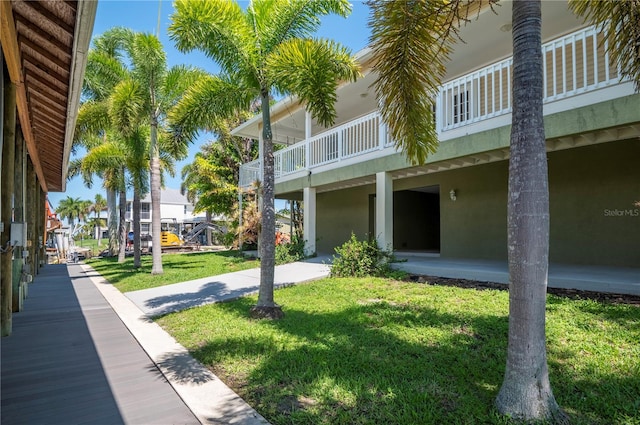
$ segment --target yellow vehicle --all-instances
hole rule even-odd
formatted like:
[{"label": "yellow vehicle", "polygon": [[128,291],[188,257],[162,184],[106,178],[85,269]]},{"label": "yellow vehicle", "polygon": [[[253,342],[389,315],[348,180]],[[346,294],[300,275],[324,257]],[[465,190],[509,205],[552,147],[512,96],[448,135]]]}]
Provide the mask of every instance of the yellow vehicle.
[{"label": "yellow vehicle", "polygon": [[179,231],[179,226],[175,218],[173,219],[162,219],[161,224],[161,248],[170,247],[176,247],[183,246],[184,242],[181,237]]}]

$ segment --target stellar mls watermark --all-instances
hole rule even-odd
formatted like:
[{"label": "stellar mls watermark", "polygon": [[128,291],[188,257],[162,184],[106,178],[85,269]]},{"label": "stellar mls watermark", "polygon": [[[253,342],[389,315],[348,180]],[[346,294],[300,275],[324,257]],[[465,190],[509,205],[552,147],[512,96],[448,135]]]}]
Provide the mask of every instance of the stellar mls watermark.
[{"label": "stellar mls watermark", "polygon": [[637,209],[604,209],[602,214],[606,217],[640,217],[640,209],[636,208]]}]

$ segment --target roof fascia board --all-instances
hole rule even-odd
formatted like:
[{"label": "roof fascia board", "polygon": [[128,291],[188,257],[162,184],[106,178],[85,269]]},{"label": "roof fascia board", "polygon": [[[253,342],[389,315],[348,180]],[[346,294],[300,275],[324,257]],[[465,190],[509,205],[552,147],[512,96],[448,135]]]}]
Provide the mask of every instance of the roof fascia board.
[{"label": "roof fascia board", "polygon": [[63,192],[66,190],[66,183],[70,156],[80,100],[84,75],[87,63],[87,57],[95,20],[97,5],[97,1],[91,0],[80,0],[78,3],[78,9],[76,13],[76,23],[73,50],[72,67],[69,88],[67,111],[66,127],[63,152],[62,174],[61,188]]}]

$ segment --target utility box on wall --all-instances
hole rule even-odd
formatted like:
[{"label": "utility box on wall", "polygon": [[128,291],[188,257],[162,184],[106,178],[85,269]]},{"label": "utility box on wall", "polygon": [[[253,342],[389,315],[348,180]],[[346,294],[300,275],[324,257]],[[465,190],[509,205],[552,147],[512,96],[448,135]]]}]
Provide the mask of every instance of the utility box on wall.
[{"label": "utility box on wall", "polygon": [[23,222],[12,222],[11,225],[11,229],[10,242],[11,246],[20,246],[25,247],[27,244],[27,223]]}]

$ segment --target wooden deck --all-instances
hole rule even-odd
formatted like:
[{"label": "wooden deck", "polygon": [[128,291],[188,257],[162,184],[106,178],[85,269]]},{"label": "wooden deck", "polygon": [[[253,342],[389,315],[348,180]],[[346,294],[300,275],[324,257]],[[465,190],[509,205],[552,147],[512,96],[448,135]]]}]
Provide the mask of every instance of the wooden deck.
[{"label": "wooden deck", "polygon": [[80,266],[74,265],[46,265],[29,288],[29,297],[25,302],[24,311],[13,315],[13,335],[1,339],[1,424],[7,424],[199,424],[198,420],[179,397],[90,280],[82,275]]}]

